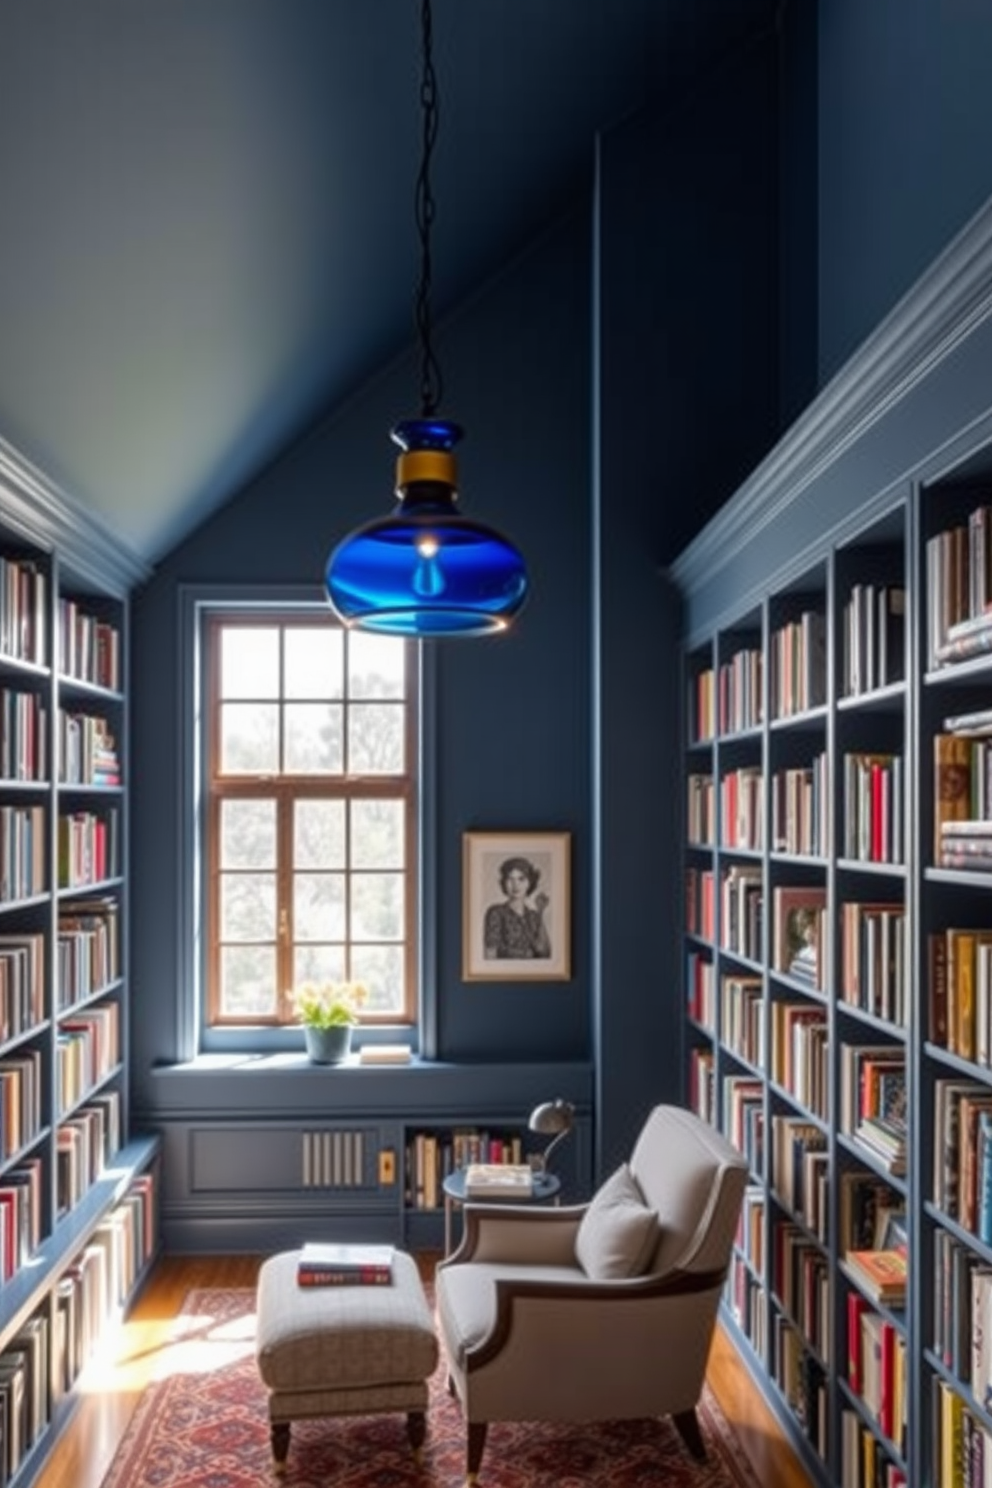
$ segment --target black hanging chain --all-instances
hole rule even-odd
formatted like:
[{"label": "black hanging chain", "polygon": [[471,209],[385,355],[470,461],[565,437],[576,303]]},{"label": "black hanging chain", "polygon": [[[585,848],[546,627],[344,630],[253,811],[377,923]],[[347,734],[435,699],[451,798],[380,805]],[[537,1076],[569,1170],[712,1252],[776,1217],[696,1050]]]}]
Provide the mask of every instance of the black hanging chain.
[{"label": "black hanging chain", "polygon": [[431,273],[430,234],[435,214],[435,205],[430,182],[430,164],[438,130],[438,105],[436,79],[432,58],[432,21],[430,0],[422,0],[422,35],[423,53],[420,98],[422,113],[422,153],[415,194],[415,215],[421,250],[421,274],[415,302],[415,321],[421,347],[421,410],[425,419],[433,416],[441,400],[442,380],[439,365],[433,349],[430,302],[432,280]]}]

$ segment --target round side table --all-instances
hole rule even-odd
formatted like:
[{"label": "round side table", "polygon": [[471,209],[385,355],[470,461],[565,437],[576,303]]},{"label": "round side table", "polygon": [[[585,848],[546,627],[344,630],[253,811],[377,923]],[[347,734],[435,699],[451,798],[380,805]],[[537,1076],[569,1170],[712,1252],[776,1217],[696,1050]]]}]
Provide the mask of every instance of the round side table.
[{"label": "round side table", "polygon": [[[442,1184],[444,1195],[444,1252],[447,1257],[451,1252],[452,1213],[456,1206],[460,1207],[467,1202],[465,1169],[457,1169],[445,1177]],[[497,1194],[486,1197],[485,1203],[503,1203],[513,1205],[556,1202],[561,1186],[561,1180],[553,1174],[534,1172],[531,1194],[526,1198],[512,1197],[508,1198]]]}]

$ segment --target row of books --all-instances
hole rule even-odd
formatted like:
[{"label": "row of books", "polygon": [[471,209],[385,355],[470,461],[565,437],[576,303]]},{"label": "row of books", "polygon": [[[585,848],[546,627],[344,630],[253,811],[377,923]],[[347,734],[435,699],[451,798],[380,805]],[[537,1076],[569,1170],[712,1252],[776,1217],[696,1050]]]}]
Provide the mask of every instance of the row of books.
[{"label": "row of books", "polygon": [[758,1277],[751,1269],[743,1257],[735,1253],[731,1258],[725,1290],[725,1299],[733,1317],[760,1358],[764,1357],[766,1342],[766,1292]]},{"label": "row of books", "polygon": [[715,939],[716,916],[715,911],[715,876],[712,870],[688,867],[685,874],[685,895],[686,929],[691,934],[697,934],[710,941]]},{"label": "row of books", "polygon": [[762,869],[758,864],[735,864],[725,870],[721,878],[720,901],[720,940],[723,949],[755,961],[760,960],[762,943],[763,903]]},{"label": "row of books", "polygon": [[903,1046],[891,1044],[859,1045],[842,1043],[840,1051],[840,1130],[855,1135],[862,1121],[869,1117],[906,1117],[906,1055]]},{"label": "row of books", "polygon": [[31,560],[0,556],[0,656],[41,666],[46,665],[47,631],[48,579],[44,570]]},{"label": "row of books", "polygon": [[46,849],[47,825],[45,808],[40,805],[18,807],[7,804],[0,806],[0,901],[8,903],[37,896],[45,892],[47,853]]},{"label": "row of books", "polygon": [[764,1169],[764,1111],[762,1082],[751,1077],[728,1075],[723,1079],[723,1127],[725,1135],[747,1159],[753,1174],[762,1174]]},{"label": "row of books", "polygon": [[840,992],[843,1001],[901,1028],[907,1025],[906,926],[905,909],[901,903],[856,901],[845,901],[840,905],[841,941]]},{"label": "row of books", "polygon": [[21,1162],[0,1179],[0,1276],[6,1283],[36,1253],[42,1241],[43,1203],[42,1195],[43,1167],[41,1157],[32,1157]]},{"label": "row of books", "polygon": [[523,1160],[522,1138],[519,1133],[471,1128],[458,1128],[444,1131],[425,1130],[414,1133],[407,1144],[405,1201],[408,1207],[423,1209],[436,1209],[443,1203],[443,1178],[460,1168],[466,1168],[473,1163],[521,1165]]},{"label": "row of books", "polygon": [[934,1083],[934,1163],[933,1186],[934,1202],[949,1217],[980,1239],[992,1244],[992,1089],[973,1081],[938,1078]]},{"label": "row of books", "polygon": [[60,1116],[67,1112],[116,1068],[120,1060],[120,1008],[114,999],[76,1011],[59,1022],[56,1046],[56,1105]]},{"label": "row of books", "polygon": [[60,708],[58,718],[58,775],[60,783],[77,785],[118,786],[121,782],[120,766],[115,741],[106,720],[98,716],[71,712]]},{"label": "row of books", "polygon": [[790,1213],[799,1218],[811,1233],[825,1243],[827,1233],[829,1164],[826,1133],[822,1128],[800,1117],[775,1114],[771,1122],[771,1184],[775,1194]]},{"label": "row of books", "polygon": [[44,1016],[44,936],[40,933],[0,934],[0,1043],[14,1038],[39,1024]]},{"label": "row of books", "polygon": [[[936,866],[982,872],[992,868],[992,740],[972,729],[968,731],[952,731],[935,734],[933,742],[934,758],[934,861]],[[944,723],[956,723],[955,718]]]},{"label": "row of books", "polygon": [[824,612],[816,610],[804,610],[798,619],[788,621],[772,633],[770,647],[771,674],[770,679],[771,714],[774,719],[789,718],[823,705],[826,700],[826,624]]},{"label": "row of books", "polygon": [[115,897],[105,896],[71,901],[61,900],[59,907],[56,955],[56,1009],[61,1013],[117,981],[121,975],[120,960],[119,906]]},{"label": "row of books", "polygon": [[992,1268],[963,1242],[939,1226],[934,1233],[933,1345],[936,1356],[961,1382],[969,1387],[974,1398],[987,1411],[992,1412]]},{"label": "row of books", "polygon": [[102,1092],[59,1125],[56,1138],[56,1202],[58,1215],[66,1213],[80,1201],[91,1186],[100,1178],[112,1156],[120,1148],[120,1096],[116,1090]]},{"label": "row of books", "polygon": [[843,761],[843,857],[864,862],[902,864],[905,855],[904,826],[905,819],[903,762],[900,755],[880,753],[845,753]]},{"label": "row of books", "polygon": [[737,733],[760,726],[763,721],[763,684],[764,660],[760,647],[742,647],[727,661],[720,664],[717,679],[716,720],[720,735]]},{"label": "row of books", "polygon": [[772,1247],[771,1287],[773,1292],[803,1337],[824,1365],[830,1366],[831,1296],[830,1272],[827,1255],[822,1248],[811,1240],[804,1229],[792,1222],[778,1221],[773,1225],[771,1241]]},{"label": "row of books", "polygon": [[982,504],[973,509],[964,523],[958,523],[928,539],[926,547],[926,574],[929,665],[933,668],[946,666],[992,650],[992,628],[989,623],[989,611],[992,606],[992,586],[990,582],[989,533],[990,507]]},{"label": "row of books", "polygon": [[701,846],[713,846],[716,840],[716,794],[712,775],[695,772],[688,775],[687,784],[686,840],[689,844]]},{"label": "row of books", "polygon": [[120,634],[117,627],[91,613],[72,599],[60,598],[58,608],[58,665],[63,675],[114,691],[120,690],[121,675]]},{"label": "row of books", "polygon": [[42,1063],[40,1050],[24,1049],[8,1055],[0,1063],[0,1159],[6,1160],[15,1156],[38,1136],[42,1129]]},{"label": "row of books", "polygon": [[825,1461],[827,1453],[828,1419],[826,1376],[821,1362],[810,1353],[805,1340],[792,1321],[776,1310],[773,1325],[773,1375],[815,1451]]},{"label": "row of books", "polygon": [[120,873],[121,853],[119,811],[115,806],[98,813],[83,811],[60,815],[58,825],[58,883],[60,888],[75,888],[117,877]]},{"label": "row of books", "polygon": [[6,1342],[0,1355],[0,1483],[14,1480],[31,1449],[49,1423],[58,1404],[72,1388],[106,1328],[133,1289],[137,1276],[152,1254],[156,1231],[154,1178],[151,1174],[139,1175],[117,1208],[102,1220],[68,1266],[60,1274],[53,1287],[54,1306],[50,1313],[47,1298]]},{"label": "row of books", "polygon": [[830,796],[826,753],[818,753],[809,765],[776,771],[772,779],[772,846],[774,851],[800,855],[828,856],[830,846]]},{"label": "row of books", "polygon": [[711,1031],[715,1028],[715,977],[713,963],[709,956],[691,948],[687,951],[687,970],[688,1016]]},{"label": "row of books", "polygon": [[992,1067],[992,930],[950,927],[928,936],[928,978],[929,982],[928,1033],[932,1043],[985,1067]]},{"label": "row of books", "polygon": [[764,840],[764,812],[765,808],[764,773],[761,766],[745,766],[722,774],[720,782],[720,836],[722,845],[727,848],[761,851]]},{"label": "row of books", "polygon": [[765,1063],[764,1045],[763,984],[760,977],[728,975],[720,979],[720,1016],[721,1038],[727,1047],[756,1068],[763,1068]]},{"label": "row of books", "polygon": [[933,1379],[933,1396],[934,1439],[937,1446],[937,1460],[939,1464],[939,1488],[992,1488],[992,1437],[985,1424],[976,1417],[956,1390],[944,1379]]},{"label": "row of books", "polygon": [[759,1183],[750,1183],[744,1192],[735,1239],[735,1247],[746,1260],[757,1276],[764,1276],[764,1223],[766,1204],[764,1187]]},{"label": "row of books", "polygon": [[877,1422],[885,1438],[901,1453],[904,1447],[908,1394],[906,1372],[905,1339],[891,1321],[869,1307],[864,1297],[852,1288],[847,1297],[847,1324],[848,1382]]},{"label": "row of books", "polygon": [[48,767],[47,711],[39,694],[5,686],[0,691],[0,781],[43,781],[47,779]]},{"label": "row of books", "polygon": [[906,1476],[903,1468],[893,1462],[871,1429],[865,1425],[855,1411],[846,1408],[841,1415],[842,1439],[841,1456],[842,1488],[906,1488]]},{"label": "row of books", "polygon": [[806,1002],[790,1002],[774,1000],[771,1007],[771,1054],[768,1071],[772,1079],[809,1111],[826,1121],[829,1100],[830,1076],[829,1030],[825,1008]]},{"label": "row of books", "polygon": [[844,607],[841,654],[841,690],[844,697],[856,697],[904,680],[906,672],[905,587],[898,583],[880,584],[854,583]]}]

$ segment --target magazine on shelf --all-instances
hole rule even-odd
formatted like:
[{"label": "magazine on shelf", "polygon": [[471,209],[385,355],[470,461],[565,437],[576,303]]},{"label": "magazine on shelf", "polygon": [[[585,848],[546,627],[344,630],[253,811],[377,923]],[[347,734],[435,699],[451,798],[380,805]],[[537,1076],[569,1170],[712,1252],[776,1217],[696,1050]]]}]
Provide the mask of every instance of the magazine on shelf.
[{"label": "magazine on shelf", "polygon": [[533,1194],[533,1172],[529,1165],[505,1163],[472,1163],[466,1168],[465,1189],[466,1198],[482,1199],[491,1198],[528,1200]]}]

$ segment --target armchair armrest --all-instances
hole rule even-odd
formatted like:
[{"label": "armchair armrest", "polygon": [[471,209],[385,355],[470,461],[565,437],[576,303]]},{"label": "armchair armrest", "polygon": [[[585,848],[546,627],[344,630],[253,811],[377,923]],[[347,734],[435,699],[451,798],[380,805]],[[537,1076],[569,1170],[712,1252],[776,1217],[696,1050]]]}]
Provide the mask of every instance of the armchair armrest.
[{"label": "armchair armrest", "polygon": [[639,1322],[647,1321],[647,1304],[719,1290],[725,1284],[726,1268],[706,1272],[674,1271],[667,1274],[604,1282],[586,1281],[535,1280],[498,1276],[495,1281],[496,1312],[491,1331],[465,1354],[465,1368],[470,1371],[479,1369],[499,1357],[507,1346],[513,1329],[515,1308],[533,1303],[574,1303],[579,1310],[571,1315],[588,1321],[593,1339],[606,1323],[618,1324],[617,1308]]},{"label": "armchair armrest", "polygon": [[463,1208],[463,1231],[460,1243],[452,1255],[438,1263],[438,1268],[470,1262],[534,1265],[575,1265],[575,1236],[587,1206],[581,1205],[552,1208],[516,1208],[508,1204],[469,1204]]}]

